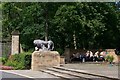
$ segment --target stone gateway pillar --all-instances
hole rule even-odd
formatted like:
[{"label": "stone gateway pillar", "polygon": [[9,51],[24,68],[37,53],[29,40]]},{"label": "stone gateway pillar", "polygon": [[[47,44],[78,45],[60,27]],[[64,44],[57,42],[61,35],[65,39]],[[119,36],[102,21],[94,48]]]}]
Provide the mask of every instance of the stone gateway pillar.
[{"label": "stone gateway pillar", "polygon": [[58,52],[56,51],[34,51],[32,54],[32,61],[31,65],[32,63],[31,68],[33,70],[39,70],[52,67],[55,66],[60,66],[60,56]]},{"label": "stone gateway pillar", "polygon": [[19,31],[15,31],[13,32],[12,33],[12,44],[11,49],[12,47],[11,51],[11,55],[18,54],[20,51],[19,38],[19,33],[20,35]]}]

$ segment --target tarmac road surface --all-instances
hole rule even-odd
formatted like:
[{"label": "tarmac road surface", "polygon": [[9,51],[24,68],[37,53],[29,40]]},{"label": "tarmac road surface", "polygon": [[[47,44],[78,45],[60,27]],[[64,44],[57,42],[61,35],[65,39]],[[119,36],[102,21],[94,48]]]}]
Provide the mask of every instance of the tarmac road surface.
[{"label": "tarmac road surface", "polygon": [[34,80],[23,76],[21,76],[16,74],[4,72],[1,72],[0,73],[2,73],[2,79],[0,80]]},{"label": "tarmac road surface", "polygon": [[[38,71],[22,70],[0,70],[0,78],[2,76],[2,79],[0,79],[1,80],[61,80],[61,78],[55,76],[45,73]],[[2,75],[1,74],[2,72]]]}]

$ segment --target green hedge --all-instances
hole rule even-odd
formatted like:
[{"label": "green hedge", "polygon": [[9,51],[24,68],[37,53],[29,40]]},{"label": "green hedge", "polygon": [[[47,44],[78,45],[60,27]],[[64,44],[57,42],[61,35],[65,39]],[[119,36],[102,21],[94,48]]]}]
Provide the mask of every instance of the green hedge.
[{"label": "green hedge", "polygon": [[11,56],[7,61],[5,64],[7,66],[11,66],[15,68],[13,69],[30,69],[31,67],[31,53],[19,53],[21,54],[16,54]]},{"label": "green hedge", "polygon": [[3,65],[7,62],[7,58],[5,57],[0,57],[0,63],[4,64]]}]

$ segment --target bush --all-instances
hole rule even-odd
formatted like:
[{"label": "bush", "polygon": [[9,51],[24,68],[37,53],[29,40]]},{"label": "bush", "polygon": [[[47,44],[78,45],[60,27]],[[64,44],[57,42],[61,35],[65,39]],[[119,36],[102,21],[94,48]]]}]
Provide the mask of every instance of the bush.
[{"label": "bush", "polygon": [[7,58],[3,57],[0,57],[0,63],[1,61],[3,65],[7,62]]},{"label": "bush", "polygon": [[29,53],[21,53],[19,54],[11,55],[7,62],[4,64],[7,66],[11,66],[15,68],[16,69],[30,69],[31,65],[31,54]]},{"label": "bush", "polygon": [[2,57],[0,59],[0,63],[1,61],[3,65],[7,62],[9,55],[7,51],[3,53],[2,52]]},{"label": "bush", "polygon": [[106,61],[110,62],[111,64],[113,62],[114,58],[111,54],[111,56],[109,55],[107,56],[106,57]]},{"label": "bush", "polygon": [[55,50],[58,51],[60,55],[63,55],[64,51],[62,49],[59,48]]}]

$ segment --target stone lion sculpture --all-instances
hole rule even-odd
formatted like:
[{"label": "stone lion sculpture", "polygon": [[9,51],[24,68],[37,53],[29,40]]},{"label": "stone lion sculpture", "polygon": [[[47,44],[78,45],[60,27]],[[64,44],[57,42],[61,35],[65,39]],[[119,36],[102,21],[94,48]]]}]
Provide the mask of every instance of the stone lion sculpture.
[{"label": "stone lion sculpture", "polygon": [[35,50],[37,51],[42,50],[47,50],[52,51],[54,49],[54,45],[53,41],[49,40],[50,41],[46,41],[38,39],[36,40],[33,41],[33,42],[35,46]]}]

